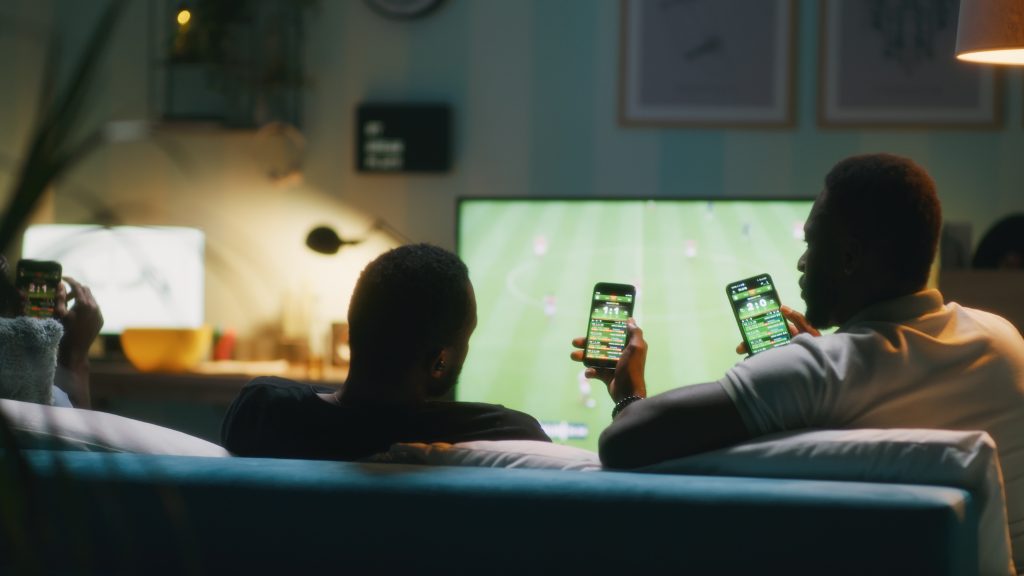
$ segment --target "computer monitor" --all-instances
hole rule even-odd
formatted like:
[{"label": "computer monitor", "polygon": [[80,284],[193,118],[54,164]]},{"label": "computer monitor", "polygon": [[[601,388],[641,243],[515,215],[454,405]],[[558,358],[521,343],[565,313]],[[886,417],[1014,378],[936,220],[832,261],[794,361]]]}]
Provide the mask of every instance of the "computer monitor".
[{"label": "computer monitor", "polygon": [[555,441],[595,450],[599,433],[609,422],[612,403],[600,381],[583,378],[583,366],[570,360],[571,338],[585,335],[594,283],[600,282],[628,283],[637,286],[635,316],[650,346],[646,372],[650,395],[680,386],[717,380],[742,357],[734,353],[741,336],[724,289],[728,283],[766,272],[773,276],[782,302],[802,311],[796,264],[804,249],[803,227],[813,199],[518,199],[462,198],[457,207],[458,252],[468,266],[477,297],[478,323],[456,392],[459,400],[499,403],[535,415]]},{"label": "computer monitor", "polygon": [[160,227],[73,225],[31,225],[25,233],[22,252],[24,258],[59,261],[63,267],[63,273],[89,286],[104,315],[102,334],[111,335],[119,334],[128,327],[192,328],[200,326],[204,320],[204,234],[201,230],[179,227]]}]

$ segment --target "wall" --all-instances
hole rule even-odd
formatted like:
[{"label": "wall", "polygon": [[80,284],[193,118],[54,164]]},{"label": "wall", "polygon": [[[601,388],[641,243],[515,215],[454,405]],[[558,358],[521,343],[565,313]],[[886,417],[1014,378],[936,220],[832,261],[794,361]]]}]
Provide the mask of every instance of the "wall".
[{"label": "wall", "polygon": [[[357,236],[379,217],[415,240],[455,246],[455,198],[462,195],[541,196],[813,196],[820,188],[823,175],[838,158],[863,151],[888,151],[913,156],[934,174],[949,220],[970,222],[976,239],[1002,214],[1024,210],[1024,143],[1021,74],[1015,70],[1005,76],[1003,128],[989,131],[925,130],[822,130],[816,124],[818,1],[798,0],[797,123],[791,130],[626,128],[617,123],[619,0],[449,0],[425,19],[407,22],[387,20],[372,12],[362,0],[322,1],[308,18],[307,70],[311,79],[305,107],[307,146],[305,182],[294,188],[275,188],[259,162],[269,143],[254,134],[162,127],[160,140],[178,145],[188,158],[187,169],[174,163],[152,142],[111,145],[96,153],[55,190],[54,215],[59,222],[88,219],[83,190],[113,206],[130,222],[199,226],[207,232],[212,253],[207,292],[209,321],[253,334],[278,327],[288,303],[317,302],[320,319],[342,318],[358,269],[393,240],[382,235],[331,260],[309,253],[301,244],[307,230],[320,222],[336,225],[347,235]],[[353,108],[362,101],[429,101],[449,102],[455,111],[455,169],[443,176],[370,176],[353,171]],[[100,93],[91,112],[96,119],[147,117],[147,77],[153,70],[146,52],[150,3],[132,2],[101,78]],[[16,158],[33,106],[41,43],[6,31],[0,71],[6,87],[0,91],[0,154]],[[0,10],[61,31],[73,41],[97,11],[98,2],[16,0]]]}]

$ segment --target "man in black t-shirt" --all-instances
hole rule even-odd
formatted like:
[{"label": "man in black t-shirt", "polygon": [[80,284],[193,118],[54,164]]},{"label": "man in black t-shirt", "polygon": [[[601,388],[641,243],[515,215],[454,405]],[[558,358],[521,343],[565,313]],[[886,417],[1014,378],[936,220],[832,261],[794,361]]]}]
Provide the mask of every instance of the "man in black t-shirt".
[{"label": "man in black t-shirt", "polygon": [[468,352],[469,339],[477,323],[475,297],[465,264],[456,255],[434,246],[422,244],[399,247],[378,257],[365,268],[358,281],[349,307],[351,361],[348,379],[340,390],[321,389],[278,378],[258,378],[249,383],[230,406],[222,426],[222,445],[236,455],[317,459],[354,460],[387,450],[393,442],[458,442],[476,440],[549,440],[537,421],[529,415],[496,405],[439,400],[453,388]]}]

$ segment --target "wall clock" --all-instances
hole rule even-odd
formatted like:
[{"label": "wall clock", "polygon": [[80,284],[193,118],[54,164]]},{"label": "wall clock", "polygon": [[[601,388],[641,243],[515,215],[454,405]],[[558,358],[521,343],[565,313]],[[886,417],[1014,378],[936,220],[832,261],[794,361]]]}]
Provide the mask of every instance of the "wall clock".
[{"label": "wall clock", "polygon": [[366,0],[369,5],[377,12],[389,18],[402,19],[411,19],[421,17],[433,10],[444,1],[442,0]]}]

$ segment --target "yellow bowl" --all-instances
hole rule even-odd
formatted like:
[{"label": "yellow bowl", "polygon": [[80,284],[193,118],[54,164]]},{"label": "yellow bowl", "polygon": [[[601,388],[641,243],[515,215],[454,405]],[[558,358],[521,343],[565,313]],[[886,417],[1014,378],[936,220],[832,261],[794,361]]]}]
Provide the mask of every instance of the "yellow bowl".
[{"label": "yellow bowl", "polygon": [[187,328],[180,329],[170,328],[127,328],[123,330],[120,339],[124,353],[133,366],[141,372],[179,372],[186,371],[194,367],[205,358],[210,349],[212,337],[212,331],[208,325],[193,329]]}]

